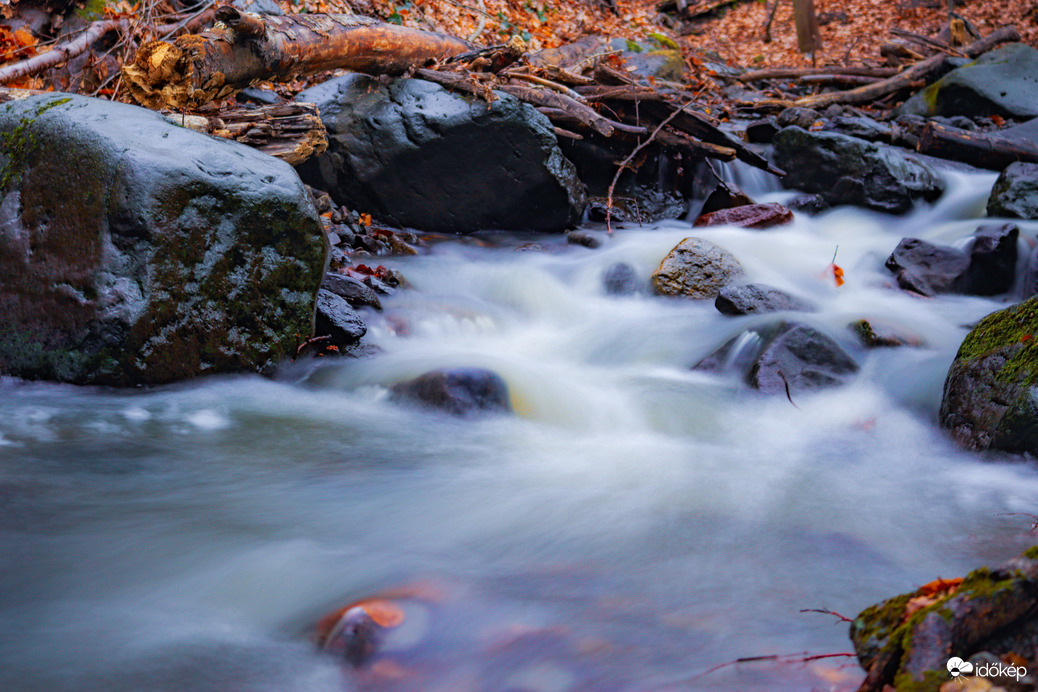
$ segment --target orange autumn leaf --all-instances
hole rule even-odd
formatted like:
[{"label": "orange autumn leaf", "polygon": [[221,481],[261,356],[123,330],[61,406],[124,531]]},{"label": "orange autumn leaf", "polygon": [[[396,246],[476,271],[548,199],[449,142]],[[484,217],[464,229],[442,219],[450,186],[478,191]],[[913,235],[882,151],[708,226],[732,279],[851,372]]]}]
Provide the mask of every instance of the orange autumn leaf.
[{"label": "orange autumn leaf", "polygon": [[924,585],[919,588],[918,593],[924,596],[931,596],[945,592],[952,593],[962,584],[963,577],[948,579],[937,579]]},{"label": "orange autumn leaf", "polygon": [[359,220],[360,224],[366,227],[371,225],[372,221],[372,217],[370,213],[360,214],[360,218]]},{"label": "orange autumn leaf", "polygon": [[13,36],[15,41],[19,47],[34,47],[38,41],[29,29],[22,27],[13,32]]},{"label": "orange autumn leaf", "polygon": [[369,601],[363,601],[357,604],[368,614],[375,623],[382,627],[387,628],[397,627],[402,624],[405,618],[404,612],[401,608],[390,601],[379,599],[373,599]]},{"label": "orange autumn leaf", "polygon": [[837,287],[841,287],[845,282],[843,269],[834,263],[831,263],[828,268],[828,271],[831,272]]}]

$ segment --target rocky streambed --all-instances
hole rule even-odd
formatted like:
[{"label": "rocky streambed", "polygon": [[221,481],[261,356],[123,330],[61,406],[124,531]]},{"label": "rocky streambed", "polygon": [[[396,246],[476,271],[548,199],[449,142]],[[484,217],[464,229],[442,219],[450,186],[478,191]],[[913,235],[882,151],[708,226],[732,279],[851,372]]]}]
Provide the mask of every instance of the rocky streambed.
[{"label": "rocky streambed", "polygon": [[[318,88],[327,100],[349,93],[350,108],[323,107],[335,141],[327,156],[295,170],[240,145],[218,142],[131,107],[49,95],[0,107],[4,139],[0,356],[0,570],[0,682],[4,689],[646,689],[804,689],[959,684],[939,668],[948,656],[1033,667],[1033,555],[1006,563],[1032,546],[1036,490],[1034,377],[1035,165],[1017,162],[1000,173],[952,166],[871,140],[850,112],[782,114],[761,150],[789,172],[786,185],[746,165],[697,167],[655,151],[639,173],[622,180],[612,235],[599,220],[607,183],[591,174],[607,150],[558,143],[541,115],[517,102],[488,107],[423,83],[378,84],[351,76]],[[830,613],[851,616],[853,641]]]}]

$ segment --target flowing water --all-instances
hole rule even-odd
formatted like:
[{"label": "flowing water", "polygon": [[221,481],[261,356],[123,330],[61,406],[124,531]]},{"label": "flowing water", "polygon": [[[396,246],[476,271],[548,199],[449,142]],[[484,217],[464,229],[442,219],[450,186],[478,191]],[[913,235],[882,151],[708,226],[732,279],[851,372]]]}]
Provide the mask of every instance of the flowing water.
[{"label": "flowing water", "polygon": [[[545,250],[518,252],[515,237],[441,241],[422,256],[390,260],[415,287],[387,299],[385,314],[368,316],[375,358],[290,365],[279,379],[221,377],[142,391],[115,391],[0,380],[0,690],[482,690],[847,689],[863,675],[850,658],[750,662],[709,670],[740,657],[850,652],[846,623],[805,609],[827,609],[851,616],[881,599],[1015,555],[1033,541],[1027,518],[1005,514],[1036,511],[1038,472],[1031,464],[961,452],[935,424],[944,376],[968,325],[1008,300],[946,295],[929,301],[894,290],[883,261],[903,235],[960,245],[977,227],[994,175],[948,173],[949,192],[936,204],[899,218],[845,208],[763,232],[726,227],[694,230],[737,255],[751,278],[808,298],[821,311],[797,316],[838,339],[863,366],[851,385],[831,390],[765,398],[731,378],[694,372],[688,367],[733,336],[771,318],[721,316],[711,303],[604,294],[600,275],[612,262],[630,262],[645,279],[670,248],[693,231],[682,221],[621,230],[599,250],[566,245],[561,238],[536,238]],[[445,365],[490,367],[507,381],[518,415],[460,420],[389,400],[387,385]],[[387,635],[375,662],[356,671],[314,648],[311,628],[322,615],[354,600],[387,592],[399,595],[406,621]],[[846,325],[860,318],[883,320],[922,340],[923,346],[863,351]],[[825,271],[837,248],[847,283],[838,289]],[[757,189],[764,202],[786,195]],[[1038,225],[1022,224],[1031,239]]]}]

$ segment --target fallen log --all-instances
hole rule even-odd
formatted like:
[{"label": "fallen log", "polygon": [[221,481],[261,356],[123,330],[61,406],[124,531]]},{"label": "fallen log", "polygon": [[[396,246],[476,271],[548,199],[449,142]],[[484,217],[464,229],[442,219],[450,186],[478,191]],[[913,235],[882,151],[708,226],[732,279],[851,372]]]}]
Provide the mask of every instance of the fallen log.
[{"label": "fallen log", "polygon": [[298,165],[312,156],[319,155],[328,148],[327,131],[320,119],[317,108],[313,103],[286,102],[278,104],[245,109],[241,107],[222,109],[214,116],[209,118],[210,134],[240,142],[294,165]]},{"label": "fallen log", "polygon": [[831,67],[805,68],[773,68],[748,71],[736,77],[737,81],[746,82],[760,81],[772,79],[796,79],[807,76],[816,75],[849,75],[882,78],[892,77],[898,73],[898,68],[843,67]]},{"label": "fallen log", "polygon": [[1010,164],[1018,161],[1038,163],[1038,140],[1035,136],[1027,137],[1015,137],[1009,136],[1014,128],[999,134],[980,133],[942,125],[931,121],[924,126],[919,138],[918,151],[925,154],[961,162],[982,168],[1000,171]]},{"label": "fallen log", "polygon": [[198,108],[262,80],[279,81],[335,69],[345,69],[372,74],[402,74],[410,68],[472,50],[472,44],[456,37],[384,23],[371,18],[351,15],[305,14],[258,17],[224,5],[216,11],[217,26],[200,34],[183,35],[172,42],[154,41],[143,45],[130,64],[123,66],[124,81],[135,99],[149,108]]},{"label": "fallen log", "polygon": [[[946,55],[939,53],[916,64],[893,77],[868,85],[847,91],[827,93],[804,97],[793,101],[790,105],[808,108],[822,108],[835,104],[850,104],[870,102],[909,86],[915,81],[924,79],[938,70]],[[1015,26],[1006,26],[992,32],[985,37],[963,48],[962,52],[971,57],[976,57],[1002,43],[1021,40]]]}]

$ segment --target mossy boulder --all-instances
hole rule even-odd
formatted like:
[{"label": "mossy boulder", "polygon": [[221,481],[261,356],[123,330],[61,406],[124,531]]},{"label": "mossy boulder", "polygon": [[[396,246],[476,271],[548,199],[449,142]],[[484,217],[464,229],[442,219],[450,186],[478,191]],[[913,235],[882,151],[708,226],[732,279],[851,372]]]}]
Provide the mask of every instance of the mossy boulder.
[{"label": "mossy boulder", "polygon": [[946,379],[940,411],[940,422],[960,444],[969,449],[1038,453],[1038,325],[1038,296],[989,315],[980,321],[962,343]]},{"label": "mossy boulder", "polygon": [[351,74],[325,82],[301,93],[296,100],[316,103],[329,136],[329,149],[322,155],[303,163],[298,170],[307,183],[329,192],[337,203],[370,213],[387,223],[434,232],[461,233],[489,230],[560,232],[578,222],[584,206],[584,189],[571,162],[561,152],[550,121],[530,105],[499,92],[492,103],[455,94],[434,83],[418,79],[398,79],[387,85],[367,75]]},{"label": "mossy boulder", "polygon": [[829,205],[847,204],[861,206],[883,212],[899,214],[910,211],[917,200],[934,201],[944,190],[943,182],[928,165],[905,157],[894,148],[831,132],[811,132],[797,126],[789,126],[775,134],[773,156],[775,166],[787,171],[783,183],[786,187],[820,194]]},{"label": "mossy boulder", "polygon": [[1038,640],[1035,636],[1035,617],[1038,613],[1038,548],[1032,548],[1021,556],[996,567],[983,567],[972,572],[963,579],[936,580],[911,593],[901,595],[865,609],[853,621],[849,631],[859,660],[868,675],[860,690],[882,690],[887,684],[901,692],[936,692],[952,679],[947,670],[947,662],[952,656],[967,659],[981,652],[1028,663],[1024,666],[1033,671],[1038,661]]},{"label": "mossy boulder", "polygon": [[1008,166],[1000,175],[994,185],[987,204],[988,216],[1029,219],[1038,219],[1038,164],[1034,163],[1016,162]]},{"label": "mossy boulder", "polygon": [[974,118],[994,115],[1017,118],[1029,118],[1038,116],[1038,50],[1023,43],[1013,43],[988,52],[969,64],[956,68],[908,100],[900,109],[901,113],[928,116],[949,116],[962,115]]},{"label": "mossy boulder", "polygon": [[0,373],[72,382],[122,385],[169,382],[208,373],[268,371],[312,333],[315,296],[323,274],[328,247],[315,208],[291,166],[243,145],[189,131],[144,108],[83,97],[58,94],[32,97],[0,106],[0,315]]}]

